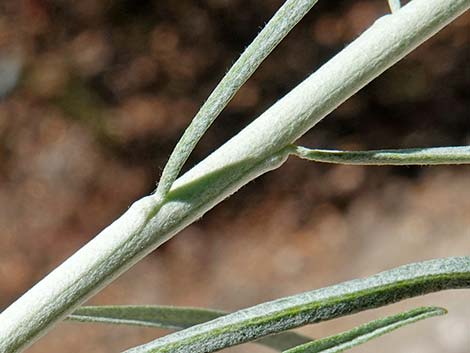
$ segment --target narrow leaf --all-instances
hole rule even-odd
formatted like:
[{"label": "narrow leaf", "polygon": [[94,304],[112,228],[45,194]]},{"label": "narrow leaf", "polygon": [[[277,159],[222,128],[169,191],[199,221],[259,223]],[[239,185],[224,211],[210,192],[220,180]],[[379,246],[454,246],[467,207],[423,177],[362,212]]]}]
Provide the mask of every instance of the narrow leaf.
[{"label": "narrow leaf", "polygon": [[398,11],[401,7],[401,1],[399,0],[388,0],[388,2],[391,12],[394,13]]},{"label": "narrow leaf", "polygon": [[187,159],[198,142],[210,126],[240,88],[256,70],[264,60],[281,41],[315,4],[319,0],[287,0],[284,5],[280,8],[226,74],[208,98],[190,124],[177,144],[164,169],[156,191],[157,197],[164,198],[170,189]]},{"label": "narrow leaf", "polygon": [[[209,309],[183,307],[163,306],[84,306],[79,308],[67,317],[67,320],[73,321],[125,325],[162,328],[166,329],[179,330],[187,328],[228,314],[227,312]],[[255,342],[279,351],[285,350],[312,341],[308,337],[292,332],[285,332],[266,337]]]},{"label": "narrow leaf", "polygon": [[103,323],[125,325],[130,325],[178,330],[184,329],[200,323],[208,321],[227,314],[222,311],[183,307],[161,306],[148,306],[142,305],[140,306],[82,306],[69,315],[67,319],[73,321]]},{"label": "narrow leaf", "polygon": [[380,319],[372,321],[348,331],[319,340],[301,345],[285,351],[284,353],[338,353],[367,342],[373,339],[395,330],[403,326],[408,325],[427,318],[443,315],[447,313],[446,309],[435,307],[422,307],[406,312]]},{"label": "narrow leaf", "polygon": [[470,257],[451,257],[402,266],[367,278],[355,280],[257,305],[163,337],[146,344],[130,349],[126,353],[183,352],[213,352],[231,346],[254,340],[261,337],[308,324],[319,322],[397,302],[404,299],[446,289],[470,288]]},{"label": "narrow leaf", "polygon": [[310,149],[304,147],[294,146],[289,146],[289,153],[298,157],[318,162],[359,165],[417,165],[470,164],[470,146],[437,147],[433,148],[396,149],[382,150],[360,151],[346,151],[332,150]]}]

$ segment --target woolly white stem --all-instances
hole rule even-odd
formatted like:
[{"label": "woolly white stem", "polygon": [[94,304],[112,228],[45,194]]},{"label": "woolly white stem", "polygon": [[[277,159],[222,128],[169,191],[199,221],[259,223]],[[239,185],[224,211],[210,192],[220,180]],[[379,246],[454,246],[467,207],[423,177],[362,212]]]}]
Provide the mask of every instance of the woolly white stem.
[{"label": "woolly white stem", "polygon": [[0,314],[0,353],[20,352],[48,330],[58,321],[135,263],[186,226],[199,218],[216,204],[256,177],[281,165],[287,157],[288,150],[284,149],[349,97],[432,35],[470,7],[470,0],[414,0],[394,14],[382,17],[357,39],[248,126],[198,165],[177,180],[164,201],[160,202],[153,197],[146,197],[134,203],[127,212]]}]

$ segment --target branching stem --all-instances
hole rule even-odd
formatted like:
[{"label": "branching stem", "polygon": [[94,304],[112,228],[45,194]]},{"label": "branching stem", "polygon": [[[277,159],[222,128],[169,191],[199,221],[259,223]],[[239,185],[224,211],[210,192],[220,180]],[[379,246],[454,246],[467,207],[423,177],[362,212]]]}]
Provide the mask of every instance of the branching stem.
[{"label": "branching stem", "polygon": [[186,161],[200,139],[241,87],[251,76],[265,59],[291,30],[305,15],[315,5],[318,0],[287,0],[233,65],[205,102],[188,127],[174,149],[164,169],[156,190],[156,197],[161,200],[166,196]]}]

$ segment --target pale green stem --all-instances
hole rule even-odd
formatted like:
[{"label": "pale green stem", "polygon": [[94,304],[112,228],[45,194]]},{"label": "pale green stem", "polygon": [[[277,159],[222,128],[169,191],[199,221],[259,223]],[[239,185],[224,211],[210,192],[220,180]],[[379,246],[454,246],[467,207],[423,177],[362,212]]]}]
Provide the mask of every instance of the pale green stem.
[{"label": "pale green stem", "polygon": [[315,5],[318,0],[287,0],[233,65],[210,95],[190,124],[177,144],[164,169],[156,190],[156,197],[162,199],[166,196],[181,170],[184,164],[200,139],[241,87],[252,75],[264,60],[291,30],[305,15]]},{"label": "pale green stem", "polygon": [[145,256],[241,187],[265,172],[279,167],[287,158],[284,148],[293,142],[348,98],[470,7],[470,0],[413,0],[394,14],[385,16],[376,21],[369,29],[234,137],[176,181],[163,203],[153,196],[144,197],[136,202],[117,220],[0,314],[0,353],[20,352],[45,333],[56,323]]},{"label": "pale green stem", "polygon": [[441,147],[431,148],[398,149],[382,150],[360,151],[349,151],[310,149],[304,147],[292,146],[289,153],[301,158],[318,162],[357,165],[438,165],[470,164],[470,146]]},{"label": "pale green stem", "polygon": [[372,321],[348,331],[332,336],[297,346],[284,352],[285,353],[339,353],[391,332],[399,328],[416,322],[425,319],[446,314],[447,312],[445,309],[436,307],[422,307],[402,313],[384,318]]},{"label": "pale green stem", "polygon": [[398,302],[405,299],[447,289],[470,288],[470,257],[450,257],[406,265],[365,278],[358,279],[260,304],[190,328],[162,337],[143,345],[128,350],[124,353],[162,353],[211,352],[257,339],[264,336],[306,325],[320,322]]}]

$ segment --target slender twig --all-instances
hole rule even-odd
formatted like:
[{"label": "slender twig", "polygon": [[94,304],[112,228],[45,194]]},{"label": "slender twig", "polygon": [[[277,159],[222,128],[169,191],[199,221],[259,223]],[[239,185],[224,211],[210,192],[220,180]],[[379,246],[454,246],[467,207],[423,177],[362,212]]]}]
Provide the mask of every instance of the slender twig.
[{"label": "slender twig", "polygon": [[441,147],[429,148],[397,149],[362,151],[344,151],[334,150],[312,149],[296,146],[292,146],[289,153],[298,157],[318,162],[358,165],[439,165],[470,164],[470,146]]},{"label": "slender twig", "polygon": [[78,306],[149,253],[241,187],[262,174],[279,167],[288,157],[280,152],[307,131],[348,98],[454,19],[470,8],[470,0],[413,0],[394,14],[385,16],[376,21],[368,30],[234,137],[176,181],[163,201],[159,201],[152,195],[138,200],[117,220],[0,314],[0,353],[13,353],[22,351]]},{"label": "slender twig", "polygon": [[210,95],[190,124],[177,144],[168,161],[162,173],[156,192],[156,197],[160,199],[165,197],[186,161],[200,139],[240,88],[256,70],[263,61],[291,30],[305,15],[314,6],[318,0],[287,0],[233,65]]}]

